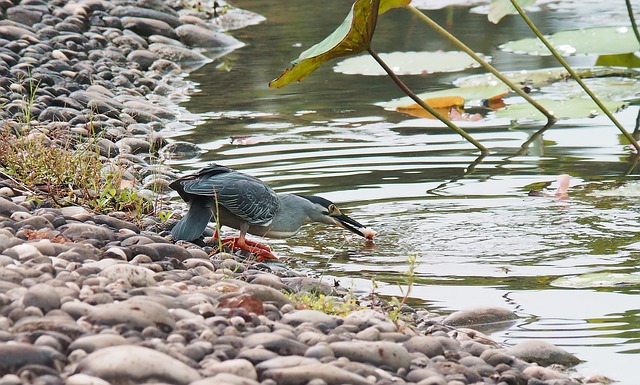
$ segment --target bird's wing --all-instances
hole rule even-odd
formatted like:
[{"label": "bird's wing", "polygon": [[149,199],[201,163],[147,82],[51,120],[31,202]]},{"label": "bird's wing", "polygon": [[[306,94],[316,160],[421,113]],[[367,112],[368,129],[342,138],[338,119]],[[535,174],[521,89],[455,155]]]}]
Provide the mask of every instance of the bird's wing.
[{"label": "bird's wing", "polygon": [[226,208],[235,215],[245,220],[251,224],[262,225],[268,224],[273,218],[280,205],[280,201],[277,195],[273,190],[258,179],[251,176],[235,172],[225,182],[223,188],[218,191],[217,202]]},{"label": "bird's wing", "polygon": [[242,173],[237,172],[223,166],[213,164],[201,169],[198,173],[181,178],[173,182],[170,186],[177,191],[187,202],[191,200],[190,195],[210,197],[216,200],[219,205],[223,206],[233,214],[252,224],[266,224],[271,221],[279,207],[280,202],[275,191],[256,178]]}]

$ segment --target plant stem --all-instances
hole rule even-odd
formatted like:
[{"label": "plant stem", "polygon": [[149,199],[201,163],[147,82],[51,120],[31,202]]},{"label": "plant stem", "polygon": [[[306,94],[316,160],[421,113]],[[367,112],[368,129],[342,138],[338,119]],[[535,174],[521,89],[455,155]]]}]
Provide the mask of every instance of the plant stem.
[{"label": "plant stem", "polygon": [[433,108],[420,99],[413,91],[411,91],[383,60],[379,56],[370,46],[367,51],[385,71],[402,91],[423,108],[435,117],[464,138],[471,143],[482,152],[489,152],[486,148],[463,130],[457,126]]},{"label": "plant stem", "polygon": [[458,39],[422,12],[411,5],[407,5],[406,8],[431,27],[470,56],[488,71],[509,87],[520,96],[522,97],[547,117],[548,122],[555,122],[556,120],[552,113],[546,109],[532,98],[519,87],[503,75],[486,61]]},{"label": "plant stem", "polygon": [[517,0],[510,0],[516,10],[534,33],[550,51],[556,59],[560,62],[573,78],[608,117],[634,147],[640,153],[640,146],[630,133],[624,129],[624,128],[613,115],[592,91],[587,86],[582,80],[564,59],[555,49],[551,44],[541,33],[517,2]]},{"label": "plant stem", "polygon": [[638,42],[640,43],[640,36],[633,12],[632,6],[630,0],[625,0],[626,6],[631,24],[635,35]]}]

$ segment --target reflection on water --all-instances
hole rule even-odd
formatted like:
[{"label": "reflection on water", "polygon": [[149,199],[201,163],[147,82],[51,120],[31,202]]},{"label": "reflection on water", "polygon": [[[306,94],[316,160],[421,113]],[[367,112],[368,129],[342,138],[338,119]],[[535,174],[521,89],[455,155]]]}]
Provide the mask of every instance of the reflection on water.
[{"label": "reflection on water", "polygon": [[[235,32],[248,45],[223,58],[232,71],[216,71],[214,62],[188,78],[201,84],[185,107],[204,122],[179,138],[200,144],[206,152],[199,161],[174,161],[175,165],[187,172],[213,160],[262,178],[278,191],[319,194],[338,203],[345,212],[379,232],[375,247],[346,232],[321,226],[308,226],[292,239],[267,241],[288,265],[337,278],[343,285],[365,293],[371,291],[374,277],[381,295],[400,296],[408,255],[417,255],[419,264],[411,301],[412,305],[444,313],[475,306],[502,306],[516,311],[522,318],[518,324],[493,336],[507,344],[538,337],[560,345],[587,361],[578,368],[582,374],[605,374],[626,384],[634,383],[633,365],[640,357],[640,288],[629,286],[577,289],[555,288],[551,283],[555,278],[597,272],[637,272],[640,252],[632,244],[640,241],[640,206],[633,185],[638,171],[616,128],[605,117],[560,123],[538,137],[531,137],[538,127],[510,129],[506,123],[468,129],[471,134],[493,152],[482,159],[472,146],[447,129],[426,126],[425,121],[382,110],[372,104],[401,96],[388,78],[335,75],[328,64],[302,82],[274,91],[266,86],[303,50],[332,30],[346,14],[350,2],[330,0],[319,9],[316,2],[299,2],[283,11],[265,2],[246,0],[237,4],[268,17],[263,24]],[[496,51],[495,47],[508,40],[531,36],[524,24],[513,17],[494,27],[481,15],[469,14],[465,8],[429,13],[441,25],[451,17],[451,31],[476,50],[494,58],[494,63],[500,70],[529,69],[558,66],[552,58],[519,56]],[[383,15],[373,43],[378,51],[454,49],[401,9]],[[532,15],[546,33],[594,22],[590,18],[560,18],[556,10]],[[553,188],[556,174],[572,174],[570,200],[527,196],[530,189]],[[459,74],[404,77],[417,92],[446,88]],[[631,131],[640,109],[634,105],[616,116]],[[593,64],[594,57],[572,58],[572,64]],[[528,139],[532,141],[522,152],[521,147]],[[470,69],[464,75],[482,72]]]}]

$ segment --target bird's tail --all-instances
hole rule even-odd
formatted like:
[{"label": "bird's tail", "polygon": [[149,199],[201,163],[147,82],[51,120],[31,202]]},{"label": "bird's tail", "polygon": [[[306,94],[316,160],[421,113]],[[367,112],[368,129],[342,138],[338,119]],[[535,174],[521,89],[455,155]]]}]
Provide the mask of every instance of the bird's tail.
[{"label": "bird's tail", "polygon": [[200,237],[203,233],[212,215],[212,212],[206,199],[198,198],[193,198],[187,213],[171,230],[171,234],[174,240],[182,240],[191,241]]}]

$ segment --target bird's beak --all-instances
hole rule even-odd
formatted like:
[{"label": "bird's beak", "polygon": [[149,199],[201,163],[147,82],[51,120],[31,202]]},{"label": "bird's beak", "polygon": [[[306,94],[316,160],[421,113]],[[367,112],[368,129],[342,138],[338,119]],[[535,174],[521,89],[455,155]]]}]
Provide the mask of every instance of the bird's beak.
[{"label": "bird's beak", "polygon": [[354,233],[363,237],[367,238],[367,236],[360,230],[366,227],[348,216],[344,214],[341,214],[336,216],[332,216],[335,222],[335,224]]}]

